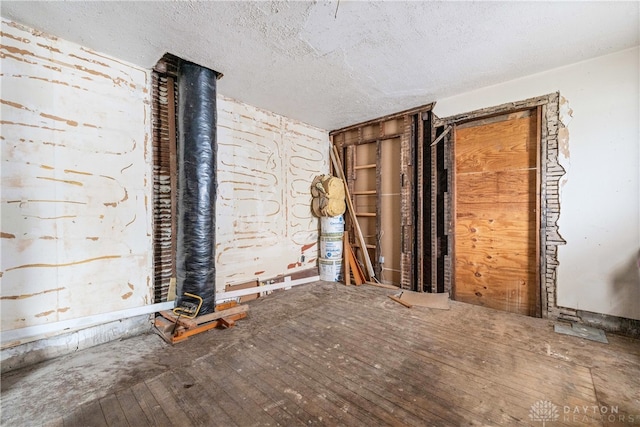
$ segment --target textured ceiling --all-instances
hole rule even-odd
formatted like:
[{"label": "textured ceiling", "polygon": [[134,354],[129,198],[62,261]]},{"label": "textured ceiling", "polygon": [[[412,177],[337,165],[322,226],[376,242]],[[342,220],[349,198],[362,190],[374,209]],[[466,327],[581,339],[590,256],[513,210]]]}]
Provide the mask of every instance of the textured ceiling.
[{"label": "textured ceiling", "polygon": [[1,1],[1,16],[149,69],[167,52],[223,73],[224,77],[219,83],[219,93],[329,130],[434,101],[460,93],[617,51],[640,44],[640,2],[355,2],[342,0],[309,2],[93,2],[23,2]]}]

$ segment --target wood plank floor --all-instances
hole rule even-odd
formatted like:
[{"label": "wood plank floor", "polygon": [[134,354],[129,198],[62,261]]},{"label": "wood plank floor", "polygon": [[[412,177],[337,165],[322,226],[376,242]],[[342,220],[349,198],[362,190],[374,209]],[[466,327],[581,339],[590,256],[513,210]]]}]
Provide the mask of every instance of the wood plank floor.
[{"label": "wood plank floor", "polygon": [[545,425],[640,425],[640,341],[609,334],[609,345],[556,334],[551,322],[454,302],[448,311],[419,308],[408,309],[385,297],[393,291],[368,286],[352,287],[322,282],[298,287],[251,302],[249,318],[239,321],[233,329],[209,331],[172,347],[153,334],[99,346],[2,376],[2,425],[115,426],[282,426],[308,425],[381,426],[444,426],[543,425],[542,420],[533,419],[532,405],[548,402],[557,411],[545,417]]}]

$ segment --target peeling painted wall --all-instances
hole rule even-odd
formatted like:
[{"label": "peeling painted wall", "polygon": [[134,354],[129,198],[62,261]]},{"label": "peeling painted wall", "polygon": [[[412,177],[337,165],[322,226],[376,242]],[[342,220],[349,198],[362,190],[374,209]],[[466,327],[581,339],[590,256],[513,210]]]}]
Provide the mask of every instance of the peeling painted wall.
[{"label": "peeling painted wall", "polygon": [[613,54],[440,100],[436,104],[435,113],[442,117],[559,91],[563,99],[560,104],[560,119],[566,127],[559,136],[559,160],[567,173],[561,180],[559,233],[568,243],[558,248],[557,302],[559,306],[632,319],[640,319],[640,143],[640,102],[639,97],[640,49],[636,47]]},{"label": "peeling painted wall", "polygon": [[9,330],[141,306],[152,302],[151,266],[152,256],[150,197],[152,193],[150,174],[150,141],[149,72],[79,46],[3,20],[0,53],[2,63],[1,122],[1,260],[0,265],[2,330]]},{"label": "peeling painted wall", "polygon": [[[1,55],[2,63],[1,128],[2,179],[0,241],[2,255],[0,267],[2,330],[10,330],[141,306],[152,303],[151,169],[149,72],[3,19]],[[216,269],[218,292],[226,285],[257,278],[265,279],[317,266],[318,219],[311,215],[309,184],[317,174],[328,172],[328,132],[221,96],[218,100],[218,176]]]},{"label": "peeling painted wall", "polygon": [[[218,190],[216,212],[216,284],[218,293],[227,285],[257,278],[265,279],[317,266],[318,219],[311,214],[310,184],[316,175],[328,172],[328,132],[219,95],[218,102],[218,151],[217,174]],[[220,90],[224,91],[224,78],[220,83]]]}]

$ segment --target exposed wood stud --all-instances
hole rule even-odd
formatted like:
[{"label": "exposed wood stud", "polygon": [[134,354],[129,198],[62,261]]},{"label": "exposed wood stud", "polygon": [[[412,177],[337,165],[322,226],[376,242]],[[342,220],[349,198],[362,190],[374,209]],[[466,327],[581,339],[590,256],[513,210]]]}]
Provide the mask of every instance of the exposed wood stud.
[{"label": "exposed wood stud", "polygon": [[357,145],[359,145],[378,142],[386,140],[394,139],[398,138],[402,136],[403,132],[397,132],[399,133],[395,133],[387,135],[381,134],[380,137],[371,138],[367,139],[363,139],[356,142]]},{"label": "exposed wood stud", "polygon": [[382,117],[359,123],[331,131],[329,135],[340,134],[353,129],[362,128],[369,125],[373,125],[382,123],[389,120],[396,119],[403,116],[408,114],[423,113],[429,111],[431,111],[435,103],[430,103],[424,105],[399,112],[388,115]]},{"label": "exposed wood stud", "polygon": [[452,128],[452,126],[448,126],[443,133],[434,140],[430,145],[430,146],[434,146],[438,144],[438,143],[448,135]]},{"label": "exposed wood stud", "polygon": [[[423,114],[417,114],[414,119],[417,123],[417,143],[415,149],[416,177],[416,194],[414,198],[416,205],[414,210],[416,217],[416,228],[415,265],[415,279],[417,291],[424,292],[424,237],[424,205],[421,201],[424,190],[424,124],[425,120]],[[429,113],[425,113],[427,122],[429,119]]]},{"label": "exposed wood stud", "polygon": [[[378,195],[376,198],[376,212],[382,213],[382,198],[379,196],[382,192],[382,163],[381,158],[382,146],[382,142],[379,140],[375,142],[376,152],[376,175],[375,179],[376,191]],[[375,256],[374,258],[376,275],[382,280],[383,278],[383,265],[380,265],[379,261],[382,249],[380,245],[381,240],[380,235],[380,231],[382,228],[382,218],[379,214],[376,218],[376,241],[373,247]],[[383,123],[380,122],[379,127],[380,137],[382,137],[384,132]]]},{"label": "exposed wood stud", "polygon": [[[437,187],[438,172],[437,165],[437,145],[431,145],[427,149],[431,151],[430,178],[431,191],[430,195],[431,201],[431,219],[430,217],[431,239],[431,292],[436,293],[437,291],[438,276],[437,272],[438,256],[437,211]],[[434,127],[433,140],[437,137],[437,131]]]}]

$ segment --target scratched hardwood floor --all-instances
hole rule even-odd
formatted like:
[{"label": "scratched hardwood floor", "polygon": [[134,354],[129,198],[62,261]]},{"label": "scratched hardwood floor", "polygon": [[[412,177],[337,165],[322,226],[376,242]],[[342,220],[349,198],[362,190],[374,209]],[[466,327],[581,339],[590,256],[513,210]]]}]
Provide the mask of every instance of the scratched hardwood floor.
[{"label": "scratched hardwood floor", "polygon": [[640,341],[608,333],[609,345],[553,333],[553,322],[452,302],[450,311],[416,308],[408,309],[385,297],[394,291],[367,286],[353,287],[320,282],[293,288],[250,303],[249,317],[231,329],[206,332],[171,348],[154,333],[107,344],[7,374],[2,377],[2,425],[102,426],[205,426],[319,425],[374,426],[542,425],[542,421],[531,418],[545,401],[557,411],[546,415],[546,425],[640,425]]}]

